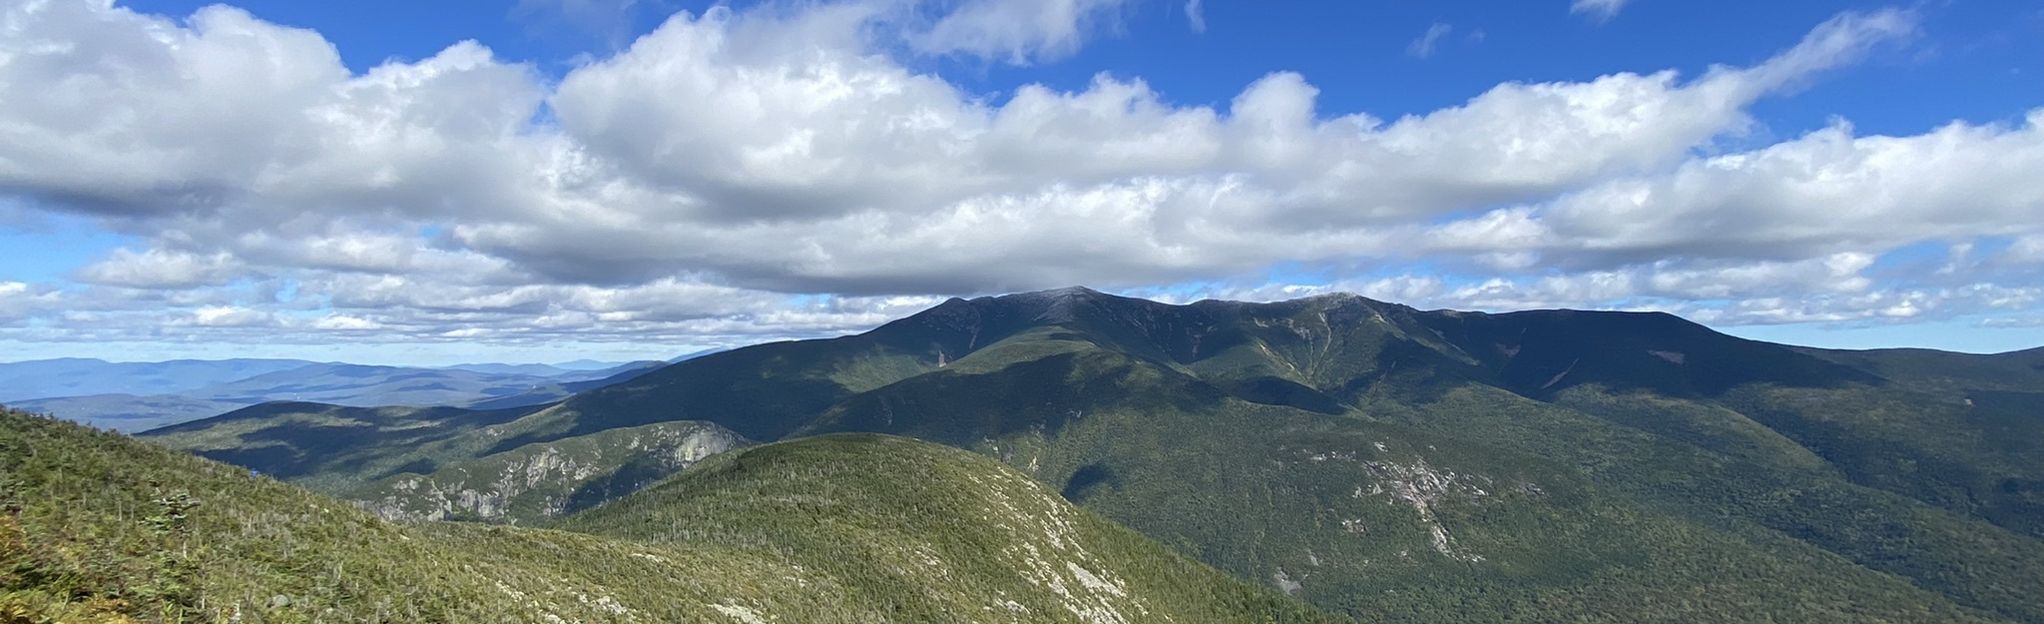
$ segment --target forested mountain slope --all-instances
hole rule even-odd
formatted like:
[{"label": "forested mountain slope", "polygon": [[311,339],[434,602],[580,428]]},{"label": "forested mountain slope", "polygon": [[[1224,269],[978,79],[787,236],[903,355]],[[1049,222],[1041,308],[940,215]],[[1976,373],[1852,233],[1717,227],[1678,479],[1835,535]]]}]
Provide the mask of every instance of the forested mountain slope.
[{"label": "forested mountain slope", "polygon": [[[518,413],[452,413],[433,421],[443,434],[403,441],[374,436],[316,454],[326,459],[290,478],[335,492],[403,472],[406,460],[489,457],[657,423],[712,423],[754,443],[836,432],[885,432],[970,449],[1006,462],[1082,505],[1226,571],[1363,619],[1452,622],[1581,619],[1616,621],[2044,621],[2044,454],[2044,393],[2035,352],[1982,356],[1943,353],[1821,351],[1734,338],[1670,315],[1556,310],[1503,314],[1424,311],[1343,294],[1267,304],[1212,301],[1174,305],[1071,289],[955,301],[852,337],[758,345],[678,363],[630,381]],[[301,416],[281,413],[197,422],[153,439],[266,470],[258,449],[302,431]]]}]

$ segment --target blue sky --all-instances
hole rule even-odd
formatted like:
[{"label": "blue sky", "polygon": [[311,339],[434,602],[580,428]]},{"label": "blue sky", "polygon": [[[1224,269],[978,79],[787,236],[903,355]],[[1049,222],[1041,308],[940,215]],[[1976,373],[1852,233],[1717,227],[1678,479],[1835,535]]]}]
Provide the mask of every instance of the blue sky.
[{"label": "blue sky", "polygon": [[[1314,80],[1329,111],[1365,111],[1386,118],[1456,105],[1500,82],[1585,80],[1613,72],[1675,69],[1693,75],[1713,65],[1758,62],[1841,10],[1917,7],[1927,39],[1908,51],[1831,74],[1801,93],[1756,107],[1771,129],[1788,135],[1819,126],[1842,114],[1870,133],[1914,133],[1956,119],[1984,122],[2017,120],[2036,104],[2044,62],[2044,8],[2023,0],[1977,0],[1969,2],[1751,2],[1707,3],[1637,0],[1607,22],[1554,8],[1566,2],[1415,3],[1411,2],[1201,2],[1203,22],[1226,27],[1192,31],[1183,2],[1130,3],[1114,24],[1075,55],[1052,63],[1020,67],[973,58],[912,59],[912,65],[996,97],[1022,84],[1040,83],[1067,90],[1083,88],[1099,71],[1142,78],[1179,104],[1223,104],[1247,84],[1273,71],[1297,71]],[[431,56],[457,40],[475,39],[509,60],[529,62],[556,78],[590,55],[606,55],[656,27],[672,12],[757,4],[667,0],[566,2],[586,9],[564,11],[546,2],[410,2],[396,0],[332,3],[261,0],[231,3],[278,24],[315,29],[336,45],[349,69],[361,72],[391,59],[414,60]],[[152,0],[120,3],[139,11],[181,17],[213,2]],[[1411,43],[1436,23],[1452,27],[1431,56],[1420,60],[1406,54]]]},{"label": "blue sky", "polygon": [[1077,284],[1150,297],[1271,299],[1342,289],[1422,307],[1668,309],[1738,335],[1826,347],[1920,346],[1993,352],[2044,345],[2044,183],[2021,172],[2044,159],[2044,8],[2032,2],[1279,2],[1152,0],[858,0],[720,4],[656,0],[308,3],[60,0],[3,7],[20,27],[0,33],[0,101],[30,103],[0,118],[0,280],[0,359],[286,356],[392,363],[659,357],[715,346],[857,331],[947,297]]}]

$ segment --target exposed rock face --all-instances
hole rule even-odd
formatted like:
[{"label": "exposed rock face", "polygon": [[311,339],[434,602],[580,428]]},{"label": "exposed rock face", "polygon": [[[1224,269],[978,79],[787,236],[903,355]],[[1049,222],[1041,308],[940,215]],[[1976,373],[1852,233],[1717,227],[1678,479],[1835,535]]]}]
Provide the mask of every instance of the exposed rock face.
[{"label": "exposed rock face", "polygon": [[444,520],[449,518],[516,522],[560,515],[638,490],[711,455],[750,444],[742,436],[711,423],[679,421],[602,432],[594,435],[533,444],[449,466],[427,475],[400,474],[378,482],[357,496],[372,512],[390,520]]},{"label": "exposed rock face", "polygon": [[1058,500],[1037,483],[1012,472],[967,477],[985,490],[993,503],[987,509],[996,524],[1012,536],[1015,544],[1003,549],[1003,555],[1014,562],[1028,581],[1058,596],[1060,605],[1078,620],[1092,624],[1127,624],[1149,620],[1150,606],[1143,599],[1130,593],[1127,581],[1112,572],[1112,566],[1086,549],[1079,538],[1075,508],[1045,503]]},{"label": "exposed rock face", "polygon": [[[1485,475],[1466,474],[1434,466],[1421,457],[1413,457],[1408,461],[1397,461],[1386,458],[1388,448],[1380,442],[1373,444],[1381,459],[1367,459],[1356,451],[1331,451],[1310,453],[1303,457],[1310,462],[1350,462],[1359,464],[1372,480],[1355,487],[1350,497],[1361,500],[1382,500],[1389,504],[1412,508],[1428,532],[1431,548],[1442,556],[1471,563],[1484,561],[1485,557],[1459,546],[1450,530],[1440,522],[1436,508],[1444,503],[1477,501],[1493,496],[1494,479]],[[1339,521],[1343,532],[1360,535],[1371,532],[1369,525],[1361,518],[1344,518]],[[1527,483],[1517,486],[1521,493],[1538,492],[1537,485]],[[1282,588],[1289,579],[1282,579],[1279,584]]]},{"label": "exposed rock face", "polygon": [[1298,581],[1293,579],[1284,569],[1279,568],[1272,575],[1273,583],[1283,592],[1287,595],[1297,595],[1303,588],[1303,584]]},{"label": "exposed rock face", "polygon": [[1455,544],[1453,536],[1439,521],[1434,511],[1435,505],[1451,495],[1479,498],[1491,495],[1481,486],[1491,484],[1491,479],[1478,475],[1465,475],[1447,470],[1438,470],[1422,459],[1415,459],[1411,464],[1371,461],[1362,463],[1379,481],[1368,495],[1387,495],[1394,501],[1411,507],[1418,513],[1421,521],[1430,531],[1432,549],[1444,556],[1473,563],[1485,560],[1483,556],[1467,552]]}]

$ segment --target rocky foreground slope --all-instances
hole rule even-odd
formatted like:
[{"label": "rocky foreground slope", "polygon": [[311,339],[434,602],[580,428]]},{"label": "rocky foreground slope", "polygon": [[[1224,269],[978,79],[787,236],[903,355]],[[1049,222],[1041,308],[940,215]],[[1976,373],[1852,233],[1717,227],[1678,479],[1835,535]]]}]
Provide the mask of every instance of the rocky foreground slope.
[{"label": "rocky foreground slope", "polygon": [[1026,477],[981,456],[910,440],[869,436],[837,436],[781,443],[720,455],[707,466],[563,523],[560,530],[441,522],[391,523],[355,507],[222,464],[51,419],[0,410],[0,621],[49,622],[195,621],[248,622],[702,622],[706,623],[960,621],[1034,623],[1332,621],[1274,593],[1235,581],[1068,503]]}]

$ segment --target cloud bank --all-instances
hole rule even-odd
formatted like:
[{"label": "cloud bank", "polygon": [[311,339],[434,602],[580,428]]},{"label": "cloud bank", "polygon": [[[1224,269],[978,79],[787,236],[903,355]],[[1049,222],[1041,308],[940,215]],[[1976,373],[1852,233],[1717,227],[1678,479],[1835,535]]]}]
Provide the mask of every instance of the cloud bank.
[{"label": "cloud bank", "polygon": [[[427,58],[350,72],[320,33],[273,24],[226,5],[178,18],[140,14],[104,1],[56,0],[0,8],[0,177],[0,192],[44,210],[89,218],[139,241],[75,272],[73,286],[0,283],[0,335],[19,340],[137,340],[200,336],[221,340],[665,341],[713,345],[857,330],[947,296],[1081,284],[1163,296],[1279,297],[1339,288],[1427,307],[1665,307],[1724,324],[1900,319],[2036,309],[2044,243],[2044,108],[2016,124],[1951,124],[1914,136],[1859,135],[1848,122],[1744,151],[1718,147],[1753,131],[1752,104],[1914,37],[1917,17],[1904,10],[1841,13],[1762,62],[1686,76],[1670,70],[1610,74],[1581,82],[1501,83],[1455,106],[1395,119],[1321,108],[1309,77],[1278,71],[1244,86],[1225,106],[1176,105],[1138,77],[1101,74],[1080,91],[1028,86],[990,97],[913,67],[904,57],[956,54],[1021,65],[1068,57],[1123,10],[1116,0],[979,0],[926,20],[895,2],[837,2],[678,14],[621,50],[553,78],[463,41]],[[1950,247],[1950,257],[1910,265],[1881,259],[1926,245]],[[1622,3],[1576,2],[1578,12],[1616,11]]]}]

